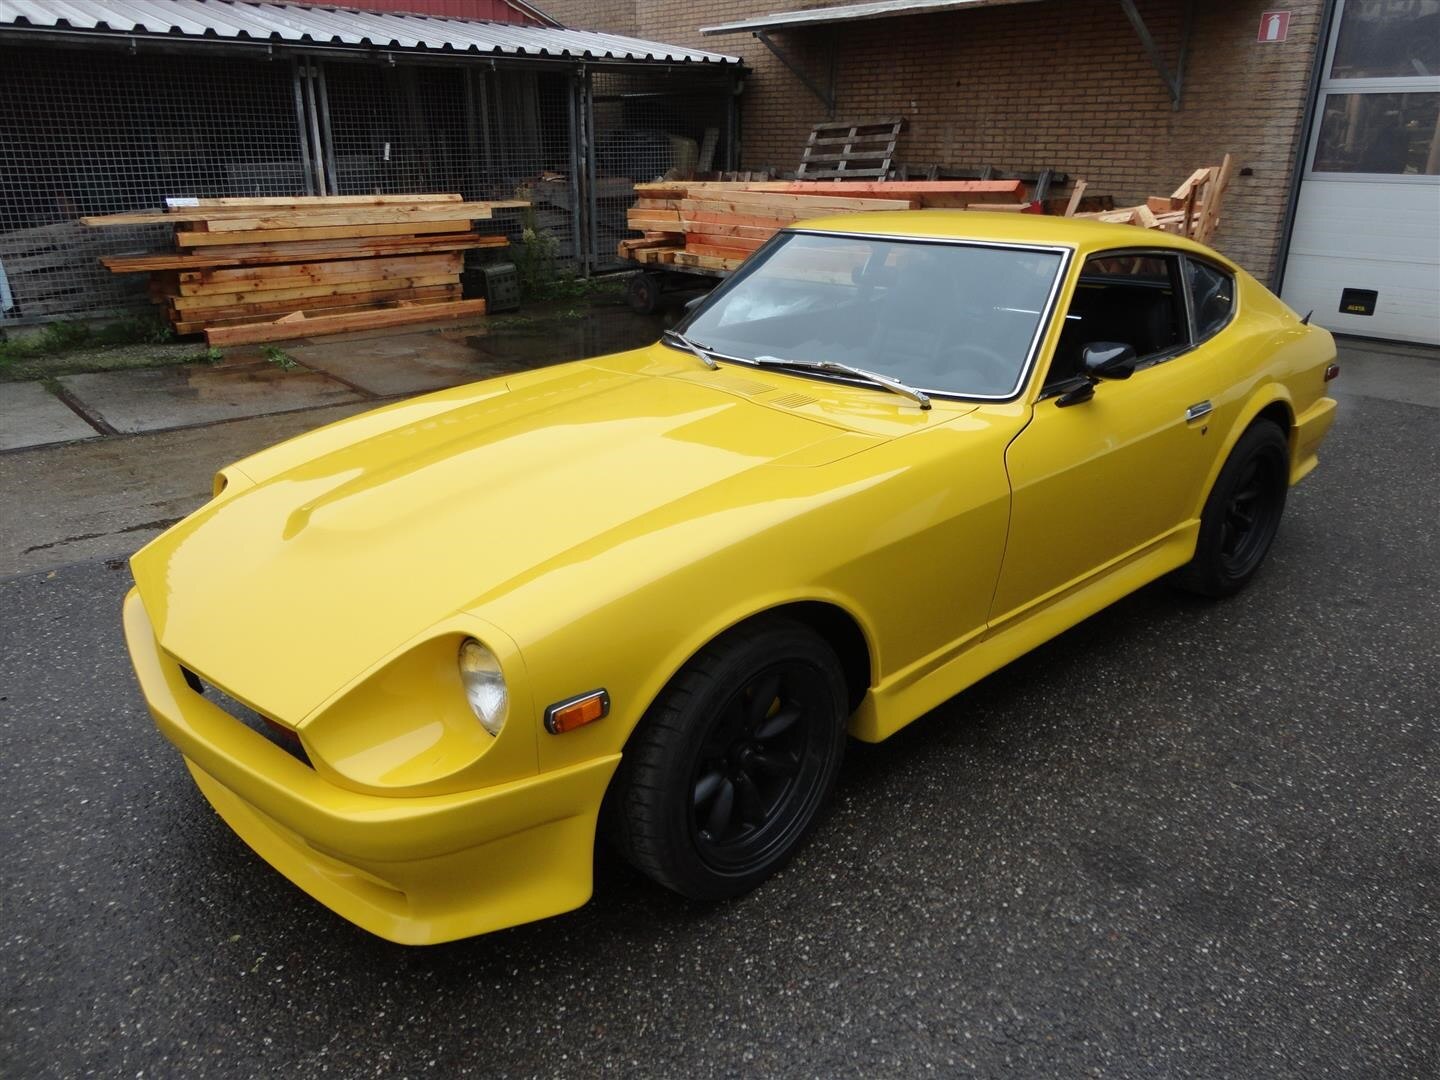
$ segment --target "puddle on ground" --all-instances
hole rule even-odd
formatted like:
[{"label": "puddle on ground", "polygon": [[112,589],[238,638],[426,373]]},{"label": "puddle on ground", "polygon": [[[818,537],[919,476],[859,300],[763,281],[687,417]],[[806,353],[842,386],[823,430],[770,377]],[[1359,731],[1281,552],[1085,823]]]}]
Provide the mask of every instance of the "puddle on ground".
[{"label": "puddle on ground", "polygon": [[512,368],[535,368],[638,348],[655,343],[664,329],[675,324],[682,313],[679,309],[667,309],[652,315],[640,315],[622,306],[590,308],[584,311],[527,317],[523,312],[512,320],[497,316],[481,333],[468,333],[462,341],[479,354],[482,360]]}]

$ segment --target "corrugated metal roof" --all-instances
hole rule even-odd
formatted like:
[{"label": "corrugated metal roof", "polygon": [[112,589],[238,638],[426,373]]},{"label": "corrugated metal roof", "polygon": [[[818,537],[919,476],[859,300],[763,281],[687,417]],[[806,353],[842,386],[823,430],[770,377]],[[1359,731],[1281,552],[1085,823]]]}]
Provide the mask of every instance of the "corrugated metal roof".
[{"label": "corrugated metal roof", "polygon": [[226,0],[0,0],[0,29],[25,28],[157,36],[185,39],[284,43],[295,46],[342,46],[557,59],[739,64],[737,57],[608,34],[505,23],[360,11],[342,8]]},{"label": "corrugated metal roof", "polygon": [[714,34],[791,28],[966,9],[1037,1],[1033,0],[881,0],[877,2],[851,4],[784,12],[701,28],[700,34]]}]

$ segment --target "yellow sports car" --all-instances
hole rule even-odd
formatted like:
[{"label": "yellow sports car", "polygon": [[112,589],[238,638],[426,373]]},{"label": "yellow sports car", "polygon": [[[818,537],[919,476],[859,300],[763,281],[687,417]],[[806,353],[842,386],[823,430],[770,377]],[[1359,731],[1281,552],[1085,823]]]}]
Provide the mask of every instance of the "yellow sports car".
[{"label": "yellow sports car", "polygon": [[1120,226],[1034,216],[923,210],[836,218],[780,233],[652,347],[433,393],[332,425],[221,469],[211,502],[137,553],[123,621],[147,705],[214,808],[253,849],[301,888],[358,925],[399,943],[436,943],[561,913],[589,899],[597,828],[642,872],[688,897],[717,900],[749,890],[780,868],[819,817],[836,778],[847,736],[879,741],[1036,645],[1161,575],[1212,597],[1235,592],[1256,573],[1276,533],[1289,486],[1308,474],[1333,417],[1334,343],[1226,258],[1182,238]]}]

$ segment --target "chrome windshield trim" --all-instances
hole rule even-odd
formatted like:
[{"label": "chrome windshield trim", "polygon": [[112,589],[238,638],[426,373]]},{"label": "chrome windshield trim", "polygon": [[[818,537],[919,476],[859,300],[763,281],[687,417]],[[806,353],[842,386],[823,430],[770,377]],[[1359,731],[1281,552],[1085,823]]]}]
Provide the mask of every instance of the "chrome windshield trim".
[{"label": "chrome windshield trim", "polygon": [[[988,395],[917,386],[912,388],[927,395],[952,400],[991,402],[1009,402],[1021,396],[1030,379],[1037,361],[1039,348],[1052,322],[1059,294],[1067,278],[1076,249],[1074,245],[996,241],[962,238],[918,236],[880,232],[795,228],[781,229],[757,254],[779,246],[774,242],[783,236],[796,235],[854,238],[952,246],[994,248],[1055,254],[1060,255],[1060,261],[1018,377],[1012,388],[1004,393]],[[753,362],[712,352],[714,356],[756,366]],[[703,304],[679,325],[684,326],[709,305]],[[865,385],[858,381],[852,385]]]}]

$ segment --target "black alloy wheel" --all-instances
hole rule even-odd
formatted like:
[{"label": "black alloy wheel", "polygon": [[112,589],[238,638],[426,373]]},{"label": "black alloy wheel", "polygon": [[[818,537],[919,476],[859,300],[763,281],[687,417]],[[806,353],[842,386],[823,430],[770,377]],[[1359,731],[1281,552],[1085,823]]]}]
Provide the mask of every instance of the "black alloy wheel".
[{"label": "black alloy wheel", "polygon": [[717,900],[747,892],[781,867],[817,820],[837,777],[843,751],[849,698],[841,666],[829,646],[803,625],[776,618],[742,626],[704,648],[667,686],[631,736],[602,812],[604,831],[631,863],[660,883],[692,899]]},{"label": "black alloy wheel", "polygon": [[1214,598],[1233,594],[1247,584],[1261,566],[1278,531],[1289,489],[1289,447],[1285,434],[1273,423],[1261,419],[1251,426],[1240,438],[1220,473],[1203,510],[1195,556],[1175,577],[1178,584],[1191,591]]},{"label": "black alloy wheel", "polygon": [[1257,568],[1278,529],[1283,504],[1286,479],[1278,463],[1268,456],[1257,455],[1249,459],[1224,508],[1219,540],[1221,562],[1228,575],[1235,577],[1246,576]]},{"label": "black alloy wheel", "polygon": [[723,872],[742,872],[763,860],[769,850],[785,844],[804,816],[793,803],[814,796],[818,774],[823,770],[834,721],[823,673],[803,661],[791,659],[765,667],[737,689],[719,710],[704,741],[691,786],[695,843],[704,862]]}]

